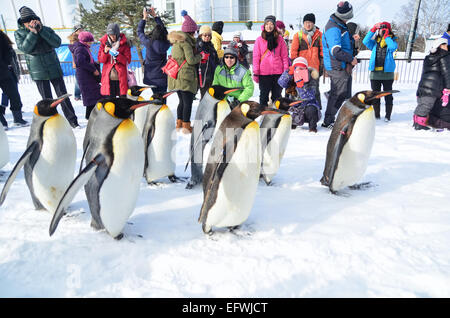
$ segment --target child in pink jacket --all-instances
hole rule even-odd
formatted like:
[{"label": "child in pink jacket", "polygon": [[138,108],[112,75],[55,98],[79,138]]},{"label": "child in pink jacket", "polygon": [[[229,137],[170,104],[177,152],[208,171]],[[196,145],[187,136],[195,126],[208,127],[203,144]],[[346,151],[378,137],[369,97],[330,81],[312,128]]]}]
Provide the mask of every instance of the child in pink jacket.
[{"label": "child in pink jacket", "polygon": [[264,26],[261,36],[256,39],[253,50],[253,78],[256,83],[259,83],[260,93],[260,104],[267,106],[270,92],[272,92],[272,100],[275,100],[281,97],[282,88],[278,84],[278,79],[284,71],[289,68],[289,63],[288,50],[285,42],[276,29],[276,18],[270,14],[264,21]]}]

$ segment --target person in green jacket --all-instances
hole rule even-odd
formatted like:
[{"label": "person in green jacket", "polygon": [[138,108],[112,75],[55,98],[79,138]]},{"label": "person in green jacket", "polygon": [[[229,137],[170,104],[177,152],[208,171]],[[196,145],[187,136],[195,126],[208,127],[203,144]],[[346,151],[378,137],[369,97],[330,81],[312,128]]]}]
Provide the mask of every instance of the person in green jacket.
[{"label": "person in green jacket", "polygon": [[201,55],[195,52],[196,41],[194,35],[197,30],[197,25],[187,13],[184,9],[181,14],[185,18],[182,27],[182,31],[174,31],[169,34],[168,38],[173,46],[171,53],[172,57],[181,67],[178,72],[176,80],[168,75],[168,90],[176,90],[179,98],[179,104],[177,110],[177,122],[176,126],[177,132],[181,128],[183,133],[188,134],[192,133],[192,128],[190,124],[190,120],[193,100],[198,89],[198,65],[202,59]]},{"label": "person in green jacket", "polygon": [[231,107],[232,108],[236,107],[239,103],[249,100],[253,96],[254,88],[251,72],[239,63],[238,58],[238,53],[233,47],[227,47],[224,52],[223,61],[222,65],[216,67],[213,83],[212,85],[218,85],[230,88],[241,88],[243,89],[230,93],[227,97]]},{"label": "person in green jacket", "polygon": [[[16,42],[18,49],[24,53],[27,65],[31,78],[35,82],[40,93],[43,99],[48,98],[53,98],[50,85],[51,82],[58,97],[67,93],[66,87],[63,78],[63,74],[58,57],[55,51],[61,44],[61,39],[51,28],[42,25],[40,18],[29,8],[24,6],[19,9],[20,17],[18,20],[18,29],[14,33]],[[73,128],[79,127],[76,115],[69,98],[62,101],[62,110],[69,123]]]}]

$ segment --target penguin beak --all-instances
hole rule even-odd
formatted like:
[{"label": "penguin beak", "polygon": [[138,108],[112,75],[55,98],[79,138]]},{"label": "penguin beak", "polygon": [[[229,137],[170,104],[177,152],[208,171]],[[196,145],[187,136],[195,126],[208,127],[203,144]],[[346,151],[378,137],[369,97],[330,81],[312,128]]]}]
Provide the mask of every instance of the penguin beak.
[{"label": "penguin beak", "polygon": [[225,95],[229,94],[236,91],[241,90],[238,88],[234,88],[236,89],[231,89],[224,92]]},{"label": "penguin beak", "polygon": [[400,92],[397,90],[393,90],[389,91],[381,92],[372,97],[375,98],[380,99],[380,98],[396,93]]},{"label": "penguin beak", "polygon": [[135,110],[138,108],[149,105],[149,104],[153,104],[152,103],[151,101],[145,101],[145,102],[134,105],[129,108],[134,111]]},{"label": "penguin beak", "polygon": [[303,102],[305,100],[298,100],[300,101],[296,101],[289,104],[289,106],[294,106],[299,104]]},{"label": "penguin beak", "polygon": [[50,107],[55,107],[61,103],[63,101],[70,96],[72,95],[70,94],[66,94],[61,96],[51,104]]},{"label": "penguin beak", "polygon": [[157,86],[151,85],[149,86],[143,87],[139,89],[139,92],[142,92],[147,89],[154,88]]},{"label": "penguin beak", "polygon": [[175,93],[177,91],[173,91],[169,92],[164,95],[163,96],[164,99],[171,95]]}]

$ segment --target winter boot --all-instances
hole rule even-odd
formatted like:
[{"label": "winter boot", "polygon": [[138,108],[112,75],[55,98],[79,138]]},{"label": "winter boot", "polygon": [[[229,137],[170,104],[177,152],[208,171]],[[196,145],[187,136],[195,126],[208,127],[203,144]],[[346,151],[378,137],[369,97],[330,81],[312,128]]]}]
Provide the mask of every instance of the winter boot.
[{"label": "winter boot", "polygon": [[179,132],[182,128],[182,121],[181,119],[177,119],[176,124],[176,131]]},{"label": "winter boot", "polygon": [[428,130],[431,128],[427,127],[427,117],[423,117],[415,115],[414,114],[413,119],[414,122],[413,126],[415,130]]},{"label": "winter boot", "polygon": [[13,116],[14,120],[14,125],[24,127],[29,126],[29,123],[27,121],[23,120],[22,116],[22,112],[20,111],[12,111]]},{"label": "winter boot", "polygon": [[192,128],[190,124],[190,122],[182,122],[182,132],[185,134],[191,134],[192,132]]}]

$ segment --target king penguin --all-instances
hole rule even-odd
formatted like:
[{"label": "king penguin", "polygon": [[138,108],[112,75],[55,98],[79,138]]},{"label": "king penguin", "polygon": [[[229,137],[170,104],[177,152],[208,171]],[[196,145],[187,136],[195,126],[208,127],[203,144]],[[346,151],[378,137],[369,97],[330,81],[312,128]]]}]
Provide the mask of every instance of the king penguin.
[{"label": "king penguin", "polygon": [[376,122],[372,105],[379,98],[398,92],[398,91],[375,92],[371,91],[362,91],[356,94],[341,107],[329,139],[328,139],[325,167],[321,181],[322,185],[329,187],[331,192],[335,193],[345,187],[353,185],[360,181],[365,172],[375,136],[375,122]]},{"label": "king penguin", "polygon": [[[151,86],[133,86],[128,89],[126,97],[132,100],[136,101],[140,101],[149,100],[151,92],[147,89],[151,88]],[[135,124],[141,133],[144,127],[147,116],[147,112],[148,108],[146,107],[141,107],[136,109],[132,117]]]},{"label": "king penguin", "polygon": [[49,230],[50,236],[54,233],[60,220],[63,215],[62,211],[68,206],[82,186],[85,186],[85,191],[92,217],[91,226],[96,229],[105,229],[113,237],[117,239],[122,238],[122,230],[134,209],[138,197],[140,181],[143,175],[144,163],[143,140],[138,130],[130,117],[135,109],[149,104],[148,101],[141,102],[123,98],[112,98],[103,101],[103,110],[97,114],[95,125],[103,128],[96,131],[92,136],[86,152],[87,165],[71,183],[61,200],[51,222]]},{"label": "king penguin", "polygon": [[166,177],[172,182],[177,182],[179,179],[174,175],[176,166],[175,157],[176,134],[174,117],[170,109],[166,104],[166,98],[174,92],[162,94],[154,94],[151,99],[152,105],[146,108],[147,112],[142,131],[142,136],[144,141],[145,159],[145,163],[144,176],[149,184],[155,183],[156,180]]},{"label": "king penguin", "polygon": [[213,85],[204,95],[200,102],[196,112],[193,130],[190,143],[190,157],[186,167],[190,162],[191,166],[191,177],[185,189],[191,189],[196,185],[202,181],[204,168],[204,161],[207,157],[209,153],[205,148],[209,142],[213,140],[214,133],[216,132],[216,127],[219,127],[221,123],[231,111],[231,108],[225,98],[227,94],[238,90],[241,88],[230,89],[217,85]]},{"label": "king penguin", "polygon": [[261,116],[262,118],[260,129],[261,133],[262,155],[261,177],[267,185],[271,184],[273,178],[278,171],[287,146],[290,135],[292,123],[292,118],[288,111],[290,107],[290,105],[286,99],[278,100],[274,103],[275,109],[262,112]]},{"label": "king penguin", "polygon": [[64,117],[59,115],[56,108],[62,101],[71,95],[67,94],[55,99],[45,99],[38,102],[34,109],[34,115],[27,144],[27,148],[16,164],[8,178],[0,196],[0,206],[4,201],[8,191],[20,170],[24,165],[26,183],[30,192],[34,205],[36,209],[45,209],[52,213],[54,213],[60,200],[73,178],[75,168],[76,156],[76,141],[72,130],[68,122]]},{"label": "king penguin", "polygon": [[259,126],[255,120],[262,112],[261,106],[255,102],[245,102],[234,108],[231,112],[223,121],[214,139],[203,179],[203,190],[204,198],[198,221],[202,224],[203,233],[208,234],[212,232],[212,227],[237,227],[247,220],[252,207],[259,179],[261,166],[261,142]]},{"label": "king penguin", "polygon": [[9,149],[9,147],[7,135],[4,130],[3,125],[0,125],[0,169],[4,167],[9,161],[10,154]]}]

